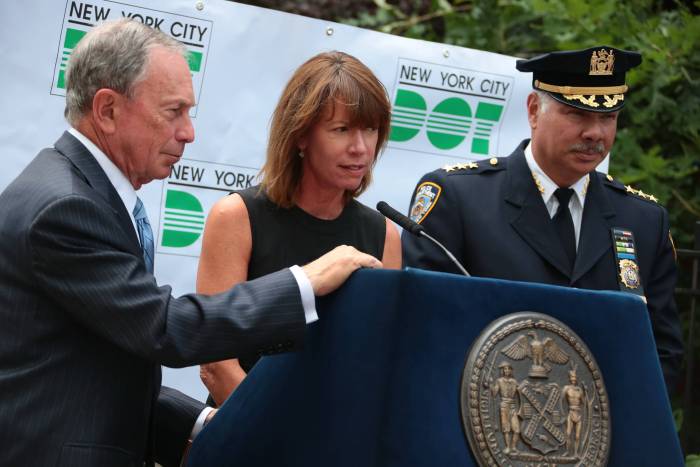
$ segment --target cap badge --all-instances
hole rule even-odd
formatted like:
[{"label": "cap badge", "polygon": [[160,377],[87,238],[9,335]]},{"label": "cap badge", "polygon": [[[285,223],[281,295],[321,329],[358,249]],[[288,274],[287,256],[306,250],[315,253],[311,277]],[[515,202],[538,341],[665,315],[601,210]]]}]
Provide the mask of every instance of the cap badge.
[{"label": "cap badge", "polygon": [[612,49],[608,52],[604,48],[599,51],[593,51],[590,64],[590,70],[589,75],[613,75],[614,57]]}]

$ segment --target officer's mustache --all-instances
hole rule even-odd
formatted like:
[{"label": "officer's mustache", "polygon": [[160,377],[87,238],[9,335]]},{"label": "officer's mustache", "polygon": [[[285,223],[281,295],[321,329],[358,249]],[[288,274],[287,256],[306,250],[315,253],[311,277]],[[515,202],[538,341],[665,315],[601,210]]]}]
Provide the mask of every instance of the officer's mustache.
[{"label": "officer's mustache", "polygon": [[599,142],[597,143],[576,143],[570,147],[570,151],[588,153],[586,154],[596,153],[604,156],[605,147],[603,143]]}]

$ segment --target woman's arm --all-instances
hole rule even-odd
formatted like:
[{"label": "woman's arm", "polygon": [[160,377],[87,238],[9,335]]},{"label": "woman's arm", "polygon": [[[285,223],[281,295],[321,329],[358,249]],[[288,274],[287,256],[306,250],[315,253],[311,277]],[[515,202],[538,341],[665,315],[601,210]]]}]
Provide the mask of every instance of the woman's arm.
[{"label": "woman's arm", "polygon": [[391,269],[400,269],[402,265],[401,246],[401,241],[397,229],[389,219],[386,219],[386,232],[383,255],[381,260],[384,268]]},{"label": "woman's arm", "polygon": [[[213,206],[206,222],[197,276],[197,293],[214,294],[222,292],[247,279],[247,273],[252,247],[252,237],[247,208],[239,194],[232,194],[220,200]],[[200,377],[212,396],[217,405],[221,405],[246,375],[236,359],[200,365]]]}]

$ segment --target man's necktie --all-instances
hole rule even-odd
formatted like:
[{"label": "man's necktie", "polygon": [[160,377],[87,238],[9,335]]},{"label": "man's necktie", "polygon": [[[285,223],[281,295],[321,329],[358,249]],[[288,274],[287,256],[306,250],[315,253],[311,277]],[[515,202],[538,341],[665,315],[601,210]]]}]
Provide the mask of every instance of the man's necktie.
[{"label": "man's necktie", "polygon": [[573,270],[573,266],[576,258],[576,243],[574,227],[572,217],[569,208],[569,202],[575,191],[570,188],[557,188],[554,193],[559,203],[557,211],[555,215],[552,219],[553,224],[559,236],[562,245],[569,261],[570,270]]},{"label": "man's necktie", "polygon": [[133,211],[133,215],[136,222],[137,229],[143,252],[143,255],[147,270],[152,274],[154,270],[154,239],[152,230],[148,220],[145,208],[141,200],[137,197],[137,201]]}]

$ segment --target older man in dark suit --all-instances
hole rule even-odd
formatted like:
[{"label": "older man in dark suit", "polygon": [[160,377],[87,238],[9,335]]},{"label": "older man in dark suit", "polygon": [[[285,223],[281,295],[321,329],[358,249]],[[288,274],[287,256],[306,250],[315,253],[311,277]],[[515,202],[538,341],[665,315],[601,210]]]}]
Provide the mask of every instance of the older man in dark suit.
[{"label": "older man in dark suit", "polygon": [[[682,352],[679,322],[673,296],[676,268],[667,212],[654,198],[594,170],[609,152],[615,138],[618,113],[624,104],[627,87],[625,80],[626,71],[641,63],[640,54],[603,46],[577,51],[556,52],[517,62],[518,70],[533,73],[533,91],[527,98],[527,110],[532,138],[521,143],[509,157],[452,165],[429,173],[420,180],[411,204],[410,216],[453,252],[472,275],[601,290],[621,290],[645,296],[667,387],[671,387],[678,376]],[[404,232],[402,240],[405,265],[451,272],[458,272],[445,256],[431,244]]]},{"label": "older man in dark suit", "polygon": [[380,262],[349,247],[341,247],[307,266],[283,270],[214,296],[189,295],[174,299],[168,286],[158,286],[153,275],[153,233],[136,190],[153,179],[166,178],[195,134],[188,114],[195,100],[184,47],[164,34],[132,21],[124,20],[95,27],[74,50],[67,73],[66,117],[72,126],[51,148],[43,150],[0,196],[0,389],[0,466],[135,466],[154,461],[177,466],[187,440],[207,416],[201,404],[171,390],[164,390],[159,397],[161,364],[177,367],[231,358],[245,352],[274,353],[294,349],[303,337],[305,324],[317,319],[313,299],[338,287],[357,267],[376,267]]}]

